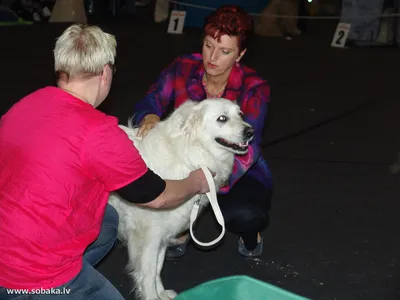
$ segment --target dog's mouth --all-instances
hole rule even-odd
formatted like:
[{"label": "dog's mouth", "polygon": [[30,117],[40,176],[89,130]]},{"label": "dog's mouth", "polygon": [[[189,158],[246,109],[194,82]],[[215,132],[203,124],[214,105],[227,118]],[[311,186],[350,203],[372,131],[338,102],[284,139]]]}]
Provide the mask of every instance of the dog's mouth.
[{"label": "dog's mouth", "polygon": [[233,143],[226,140],[222,138],[216,138],[215,141],[221,145],[227,148],[229,148],[237,152],[243,153],[247,152],[249,144],[249,141],[248,141],[241,143]]}]

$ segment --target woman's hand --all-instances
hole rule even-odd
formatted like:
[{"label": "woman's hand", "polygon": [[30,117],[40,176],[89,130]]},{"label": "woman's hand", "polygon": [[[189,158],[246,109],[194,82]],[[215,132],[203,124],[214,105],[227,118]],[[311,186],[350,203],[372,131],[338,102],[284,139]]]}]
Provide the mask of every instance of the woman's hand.
[{"label": "woman's hand", "polygon": [[160,121],[160,118],[155,114],[149,114],[144,117],[140,124],[140,127],[137,133],[137,136],[145,136],[148,132],[150,130]]},{"label": "woman's hand", "polygon": [[[210,192],[209,186],[206,175],[204,173],[202,169],[198,169],[191,172],[188,177],[193,183],[192,183],[198,187],[196,189],[198,194],[204,194]],[[211,174],[212,177],[215,177],[216,173],[210,170],[209,170]]]}]

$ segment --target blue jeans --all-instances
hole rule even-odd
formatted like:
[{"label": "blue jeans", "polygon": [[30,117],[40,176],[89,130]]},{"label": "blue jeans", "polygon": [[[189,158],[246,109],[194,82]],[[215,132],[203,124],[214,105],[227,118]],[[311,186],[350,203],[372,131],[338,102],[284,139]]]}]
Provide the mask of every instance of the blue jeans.
[{"label": "blue jeans", "polygon": [[86,249],[83,259],[83,266],[81,271],[75,278],[63,285],[55,288],[60,291],[70,290],[70,294],[58,295],[10,295],[5,288],[0,287],[0,300],[63,300],[67,299],[80,300],[123,300],[123,297],[113,285],[93,267],[111,250],[117,238],[118,222],[118,215],[115,209],[111,206],[107,205],[102,225],[101,231],[97,239]]}]

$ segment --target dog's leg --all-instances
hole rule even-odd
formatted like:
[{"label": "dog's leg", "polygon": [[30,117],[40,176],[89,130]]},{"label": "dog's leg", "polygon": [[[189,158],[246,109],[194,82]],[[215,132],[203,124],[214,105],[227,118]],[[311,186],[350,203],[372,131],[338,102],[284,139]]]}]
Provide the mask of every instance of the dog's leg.
[{"label": "dog's leg", "polygon": [[140,234],[140,239],[137,232],[131,232],[128,238],[127,247],[129,259],[129,262],[127,266],[128,275],[133,279],[136,298],[142,300],[159,300],[158,294],[156,288],[157,255],[158,254],[159,242],[155,238],[152,242],[152,235],[148,231],[149,235],[145,234]]},{"label": "dog's leg", "polygon": [[[159,297],[157,290],[157,263],[158,255],[160,247],[160,242],[155,238],[153,240],[151,235],[147,237],[147,241],[142,240],[142,246],[143,251],[141,252],[137,262],[135,265],[136,269],[135,274],[136,272],[137,283],[139,287],[140,295],[140,299],[145,300],[155,300],[164,299]],[[140,266],[140,269],[137,267]]]},{"label": "dog's leg", "polygon": [[134,233],[130,233],[126,240],[124,240],[127,248],[128,258],[128,263],[126,267],[127,275],[132,278],[133,282],[133,289],[129,292],[135,292],[137,299],[142,299],[142,287],[139,285],[142,280],[142,272],[143,266],[140,265],[141,262],[140,257],[140,253],[143,253],[143,248],[141,244],[137,242],[134,237]]},{"label": "dog's leg", "polygon": [[157,259],[156,281],[156,285],[157,291],[161,298],[162,298],[161,294],[165,293],[165,289],[162,282],[161,277],[160,275],[163,267],[165,257],[166,249],[167,247],[163,245],[160,248]]},{"label": "dog's leg", "polygon": [[157,269],[156,286],[158,294],[160,297],[160,299],[167,300],[174,299],[177,295],[176,291],[170,290],[165,290],[161,277],[161,273],[164,263],[165,259],[165,255],[167,247],[167,243],[163,243],[160,248],[159,253],[157,259]]}]

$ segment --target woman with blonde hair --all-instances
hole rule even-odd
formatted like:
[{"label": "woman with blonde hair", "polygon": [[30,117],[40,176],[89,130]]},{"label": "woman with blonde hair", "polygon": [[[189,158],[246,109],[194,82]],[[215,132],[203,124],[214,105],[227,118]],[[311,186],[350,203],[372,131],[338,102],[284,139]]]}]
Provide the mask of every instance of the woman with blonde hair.
[{"label": "woman with blonde hair", "polygon": [[[147,167],[133,144],[119,127],[116,118],[105,114],[96,109],[108,95],[115,70],[116,38],[95,26],[73,25],[66,29],[56,42],[54,53],[57,87],[47,86],[28,95],[15,104],[0,120],[0,299],[70,299],[101,300],[124,299],[115,287],[94,268],[112,247],[117,237],[118,216],[114,208],[106,204],[110,192],[117,192],[128,201],[156,209],[175,207],[194,194],[208,192],[208,184],[201,169],[194,171],[185,179],[173,181],[161,179]],[[21,294],[22,289],[26,295]]]}]

